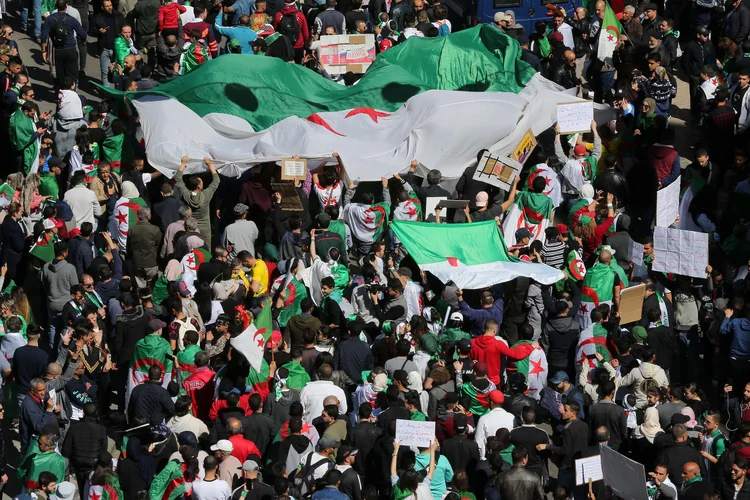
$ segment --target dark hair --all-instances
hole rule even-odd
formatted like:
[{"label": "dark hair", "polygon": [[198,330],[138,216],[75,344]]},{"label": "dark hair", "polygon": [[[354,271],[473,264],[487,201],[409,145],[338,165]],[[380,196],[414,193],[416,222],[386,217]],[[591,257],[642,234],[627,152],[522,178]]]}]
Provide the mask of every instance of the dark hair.
[{"label": "dark hair", "polygon": [[68,246],[67,242],[63,241],[59,241],[54,244],[54,249],[55,257],[62,257],[68,250]]},{"label": "dark hair", "polygon": [[525,446],[516,446],[511,453],[513,465],[518,464],[524,459],[528,458],[528,454],[527,450]]},{"label": "dark hair", "polygon": [[396,349],[396,355],[400,357],[401,356],[407,356],[411,349],[411,344],[407,339],[402,339],[397,342],[395,347]]},{"label": "dark hair", "polygon": [[580,411],[580,405],[578,402],[574,401],[568,401],[564,404],[570,407],[570,409],[576,413],[576,416]]}]

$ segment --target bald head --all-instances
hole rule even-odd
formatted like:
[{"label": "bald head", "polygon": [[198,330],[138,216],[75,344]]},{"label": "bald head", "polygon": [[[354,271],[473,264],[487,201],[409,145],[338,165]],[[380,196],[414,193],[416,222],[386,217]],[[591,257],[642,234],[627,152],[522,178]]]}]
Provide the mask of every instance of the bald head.
[{"label": "bald head", "polygon": [[57,363],[50,363],[47,368],[47,375],[52,377],[56,377],[61,375],[62,373],[62,367]]},{"label": "bald head", "polygon": [[242,424],[240,420],[235,418],[229,418],[227,425],[230,435],[234,435],[242,433]]},{"label": "bald head", "polygon": [[694,462],[688,462],[683,465],[682,474],[683,480],[686,481],[694,478],[700,474],[700,469],[698,464]]},{"label": "bald head", "polygon": [[606,12],[606,2],[599,0],[596,4],[596,12],[597,16],[601,19],[603,19]]},{"label": "bald head", "polygon": [[318,376],[320,380],[330,380],[332,377],[333,372],[333,368],[330,365],[326,364],[322,364],[318,369]]},{"label": "bald head", "polygon": [[333,396],[329,396],[324,399],[324,406],[333,405],[339,406],[339,401],[337,397]]},{"label": "bald head", "polygon": [[603,250],[600,255],[599,258],[599,262],[604,264],[608,264],[611,262],[612,256],[611,252],[608,250]]}]

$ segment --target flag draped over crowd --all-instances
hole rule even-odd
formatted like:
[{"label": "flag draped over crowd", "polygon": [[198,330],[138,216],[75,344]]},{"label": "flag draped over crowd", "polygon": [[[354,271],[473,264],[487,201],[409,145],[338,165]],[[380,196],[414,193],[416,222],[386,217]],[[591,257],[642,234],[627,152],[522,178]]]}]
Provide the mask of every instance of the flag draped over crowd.
[{"label": "flag draped over crowd", "polygon": [[[346,161],[348,177],[364,181],[379,180],[381,176],[403,171],[416,156],[426,169],[440,167],[444,178],[455,179],[475,160],[476,152],[489,145],[492,152],[512,151],[529,128],[539,134],[555,122],[555,104],[575,100],[561,88],[535,74],[534,70],[520,59],[520,45],[489,26],[480,26],[445,37],[413,40],[381,54],[355,86],[346,87],[322,78],[307,69],[272,58],[253,58],[231,55],[207,62],[185,76],[148,91],[127,94],[138,113],[150,164],[172,177],[182,155],[190,158],[186,173],[202,170],[201,159],[210,156],[223,175],[239,175],[251,165],[298,155],[309,159],[328,159],[335,150]],[[453,140],[443,141],[448,127]],[[120,96],[116,91],[106,89],[110,94]]]},{"label": "flag draped over crowd", "polygon": [[400,221],[394,221],[391,227],[404,246],[422,270],[430,272],[445,283],[452,281],[460,288],[477,289],[508,281],[520,276],[527,276],[542,284],[551,284],[563,278],[563,272],[546,265],[523,262],[509,254],[495,220],[468,224],[441,224]]}]

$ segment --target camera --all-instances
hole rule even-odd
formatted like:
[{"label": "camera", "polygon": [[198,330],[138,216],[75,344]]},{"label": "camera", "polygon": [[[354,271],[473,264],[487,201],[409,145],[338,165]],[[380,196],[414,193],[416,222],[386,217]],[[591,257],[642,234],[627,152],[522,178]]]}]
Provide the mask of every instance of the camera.
[{"label": "camera", "polygon": [[386,284],[382,284],[378,282],[374,282],[372,283],[365,284],[365,286],[366,290],[370,293],[383,293],[387,290],[387,286]]}]

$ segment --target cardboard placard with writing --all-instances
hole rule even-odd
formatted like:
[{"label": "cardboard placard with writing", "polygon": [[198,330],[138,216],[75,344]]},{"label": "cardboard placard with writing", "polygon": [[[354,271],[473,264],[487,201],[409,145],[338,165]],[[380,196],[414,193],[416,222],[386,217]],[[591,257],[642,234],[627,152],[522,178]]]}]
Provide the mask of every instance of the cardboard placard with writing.
[{"label": "cardboard placard with writing", "polygon": [[473,179],[481,181],[500,188],[506,192],[510,192],[513,181],[520,173],[522,165],[514,159],[510,157],[499,157],[485,152],[478,163]]},{"label": "cardboard placard with writing", "polygon": [[561,134],[570,134],[590,131],[593,118],[593,101],[576,101],[578,102],[560,103],[557,104],[557,120]]},{"label": "cardboard placard with writing", "polygon": [[627,288],[622,291],[620,297],[620,305],[619,309],[620,319],[620,324],[624,325],[630,323],[635,322],[640,320],[642,316],[642,310],[646,285],[644,284],[639,285]]},{"label": "cardboard placard with writing", "polygon": [[307,173],[307,160],[303,158],[288,158],[282,160],[281,169],[281,180],[299,180],[304,181]]},{"label": "cardboard placard with writing", "polygon": [[417,421],[397,419],[396,424],[396,440],[400,441],[402,446],[415,446],[419,448],[424,448],[429,447],[431,443],[435,438],[435,422],[431,421]]},{"label": "cardboard placard with writing", "polygon": [[281,193],[282,202],[282,210],[293,211],[303,211],[304,208],[295,187],[292,183],[271,183],[272,191]]}]

